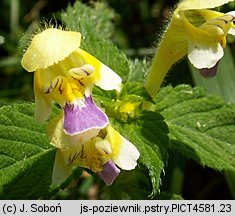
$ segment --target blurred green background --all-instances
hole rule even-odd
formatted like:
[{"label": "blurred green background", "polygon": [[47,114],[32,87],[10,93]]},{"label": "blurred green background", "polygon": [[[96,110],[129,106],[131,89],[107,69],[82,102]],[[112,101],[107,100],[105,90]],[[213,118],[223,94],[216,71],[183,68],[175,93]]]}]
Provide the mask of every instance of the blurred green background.
[{"label": "blurred green background", "polygon": [[[8,104],[13,102],[22,100],[33,101],[33,76],[22,69],[20,62],[22,50],[18,46],[21,38],[26,32],[30,32],[40,23],[44,21],[61,24],[59,12],[66,9],[69,4],[73,4],[75,0],[59,0],[55,1],[49,0],[1,0],[0,3],[0,96],[0,104]],[[111,0],[106,1],[115,12],[115,16],[113,22],[115,26],[115,32],[112,38],[114,43],[133,60],[137,58],[151,60],[158,40],[165,25],[171,11],[176,1],[172,0]],[[170,192],[182,194],[183,198],[188,199],[232,199],[223,175],[207,168],[202,168],[201,166],[179,154],[172,152],[169,162],[162,180],[162,190]],[[186,58],[173,68],[166,79],[165,84],[170,84],[174,86],[181,83],[193,84]],[[82,1],[92,6],[95,1]],[[73,194],[73,198],[81,198],[81,194]],[[86,183],[86,190],[88,190],[90,184]],[[231,45],[231,49],[234,50],[234,45]],[[171,180],[176,178],[175,182]]]}]

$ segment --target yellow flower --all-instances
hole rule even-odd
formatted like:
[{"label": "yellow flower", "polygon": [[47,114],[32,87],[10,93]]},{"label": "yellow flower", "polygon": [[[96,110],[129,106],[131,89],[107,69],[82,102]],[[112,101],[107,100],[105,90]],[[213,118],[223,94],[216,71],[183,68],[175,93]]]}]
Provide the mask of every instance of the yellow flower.
[{"label": "yellow flower", "polygon": [[108,125],[108,119],[101,109],[98,108],[93,101],[91,95],[93,86],[96,85],[105,90],[115,90],[120,91],[121,84],[122,80],[115,72],[88,53],[80,48],[81,36],[80,32],[66,31],[53,28],[49,28],[34,36],[30,45],[23,56],[21,63],[24,68],[29,72],[35,71],[34,78],[35,108],[35,118],[39,121],[45,121],[50,115],[53,101],[57,103],[63,108],[65,113],[64,124],[64,129],[66,133],[72,135],[83,132],[90,129],[101,129]]},{"label": "yellow flower", "polygon": [[231,34],[235,35],[235,30],[233,22],[235,19],[235,11],[224,14],[213,10],[207,10],[209,9],[217,7],[232,1],[234,0],[182,0],[172,15],[171,20],[163,36],[156,53],[152,67],[146,81],[146,88],[150,95],[155,96],[166,74],[173,64],[188,54],[188,59],[193,65],[195,67],[201,70],[202,74],[206,76],[211,76],[215,75],[217,66],[219,61],[223,55],[223,49],[226,44],[226,35]]},{"label": "yellow flower", "polygon": [[98,174],[108,186],[110,185],[118,175],[120,171],[118,168],[119,167],[125,170],[130,170],[135,168],[137,164],[137,160],[139,157],[139,152],[134,145],[123,137],[110,125],[101,130],[97,130],[91,129],[82,133],[72,136],[66,134],[63,130],[63,113],[49,123],[48,132],[51,142],[51,144],[57,148],[52,179],[54,184],[61,184],[71,173],[72,167],[76,165],[87,168]]}]

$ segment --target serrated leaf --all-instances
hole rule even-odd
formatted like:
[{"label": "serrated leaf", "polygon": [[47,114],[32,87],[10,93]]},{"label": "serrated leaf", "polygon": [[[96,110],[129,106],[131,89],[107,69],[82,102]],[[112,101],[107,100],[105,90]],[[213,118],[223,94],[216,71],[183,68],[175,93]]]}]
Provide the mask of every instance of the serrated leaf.
[{"label": "serrated leaf", "polygon": [[144,59],[145,60],[134,59],[136,60],[132,60],[134,61],[129,60],[130,64],[130,70],[128,76],[128,82],[138,82],[143,84],[144,83],[149,70],[151,65],[150,63],[151,62]]},{"label": "serrated leaf", "polygon": [[54,160],[55,152],[54,148],[50,145],[45,132],[45,125],[36,123],[33,117],[34,108],[33,104],[28,104],[24,103],[10,106],[4,106],[0,108],[0,159],[1,163],[0,168],[0,199],[37,199],[41,197],[45,197],[50,190],[51,182],[51,178]]},{"label": "serrated leaf", "polygon": [[164,116],[168,125],[172,142],[172,146],[187,156],[199,162],[204,166],[207,166],[219,171],[226,170],[235,170],[235,104],[226,104],[220,97],[209,95],[208,96],[205,90],[199,87],[193,88],[187,85],[181,85],[174,88],[169,86],[161,90],[158,95],[156,101],[156,110]]},{"label": "serrated leaf", "polygon": [[82,34],[85,38],[90,36],[91,34],[98,35],[103,38],[110,38],[114,30],[114,26],[112,20],[113,20],[115,15],[113,9],[109,8],[107,4],[99,2],[97,2],[89,6],[79,1],[76,1],[73,6],[69,6],[66,10],[67,11],[61,13],[61,17],[68,29],[81,32]]},{"label": "serrated leaf", "polygon": [[140,152],[141,156],[140,155],[139,163],[146,167],[147,167],[152,184],[152,195],[156,194],[159,190],[161,174],[164,168],[164,164],[168,156],[167,152],[168,144],[168,135],[167,137],[168,130],[167,126],[163,120],[163,118],[160,114],[152,112],[143,112],[138,119],[133,120],[129,122],[123,122],[115,120],[112,120],[112,124],[125,138],[129,140],[137,147]]},{"label": "serrated leaf", "polygon": [[[229,46],[226,46],[224,50],[224,55],[219,64],[216,76],[212,78],[208,79],[206,79],[200,75],[198,71],[190,65],[190,70],[194,80],[194,83],[199,86],[203,87],[209,91],[207,92],[221,96],[228,102],[234,102],[235,100],[235,93],[234,95],[235,89],[234,83],[235,81],[235,73],[234,75],[235,66],[231,50],[230,51]],[[234,172],[229,171],[224,173],[226,178],[230,193],[232,194],[233,198],[235,198],[235,189],[234,185],[235,179],[235,172]]]}]

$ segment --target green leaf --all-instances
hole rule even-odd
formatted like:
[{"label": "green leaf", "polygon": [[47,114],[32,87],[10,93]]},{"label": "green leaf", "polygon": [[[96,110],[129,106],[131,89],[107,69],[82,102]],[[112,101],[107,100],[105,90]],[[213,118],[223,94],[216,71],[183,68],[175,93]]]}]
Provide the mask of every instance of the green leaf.
[{"label": "green leaf", "polygon": [[[214,78],[206,79],[199,74],[197,69],[193,68],[192,65],[189,65],[192,76],[196,85],[203,87],[208,90],[208,92],[221,96],[225,99],[226,102],[234,102],[235,100],[235,85],[234,87],[235,80],[235,76],[234,72],[235,70],[235,66],[232,54],[228,46],[224,49],[224,55],[219,64],[217,74]],[[232,194],[233,198],[235,198],[235,189],[234,185],[235,179],[235,172],[231,172],[229,171],[224,173],[226,178],[227,183],[231,194]]]},{"label": "green leaf", "polygon": [[168,135],[167,137],[168,130],[167,126],[163,120],[163,118],[160,114],[152,112],[143,112],[138,119],[133,119],[129,122],[124,122],[113,119],[112,124],[116,130],[120,132],[120,134],[130,141],[137,147],[140,152],[141,156],[140,155],[139,163],[148,169],[150,178],[152,183],[152,195],[156,194],[159,190],[160,184],[161,174],[164,168],[164,164],[166,161],[168,156],[167,152],[168,144]]},{"label": "green leaf", "polygon": [[222,98],[216,96],[208,95],[205,90],[199,87],[193,88],[187,85],[180,85],[175,88],[168,86],[160,91],[156,100],[156,110],[163,115],[169,128],[171,141],[172,141],[172,147],[175,148],[187,156],[199,162],[204,166],[207,166],[219,171],[228,170],[235,170],[235,108],[234,104],[226,104]]},{"label": "green leaf", "polygon": [[45,132],[45,125],[36,123],[33,117],[34,108],[33,104],[28,104],[24,103],[10,106],[4,106],[0,108],[0,199],[36,199],[46,197],[48,193],[55,192],[55,188],[51,189],[51,179],[55,153],[55,149],[50,145]]},{"label": "green leaf", "polygon": [[94,88],[92,93],[93,97],[96,102],[96,103],[101,104],[103,105],[101,106],[107,107],[111,107],[115,106],[115,102],[117,99],[117,94],[116,90],[106,91],[100,88],[95,86],[95,88]]},{"label": "green leaf", "polygon": [[127,81],[130,82],[138,82],[144,84],[147,75],[149,70],[150,70],[151,62],[144,59],[144,60],[135,59],[134,61],[129,60],[130,68],[130,70],[128,74]]},{"label": "green leaf", "polygon": [[113,9],[109,8],[107,4],[98,2],[88,6],[80,2],[81,1],[76,1],[73,6],[69,6],[66,10],[66,11],[61,13],[61,17],[64,22],[65,23],[67,28],[70,30],[78,31],[82,33],[83,37],[90,37],[91,34],[95,35],[99,35],[101,38],[105,38],[106,39],[111,37],[113,33],[114,29],[113,20],[115,15]]}]

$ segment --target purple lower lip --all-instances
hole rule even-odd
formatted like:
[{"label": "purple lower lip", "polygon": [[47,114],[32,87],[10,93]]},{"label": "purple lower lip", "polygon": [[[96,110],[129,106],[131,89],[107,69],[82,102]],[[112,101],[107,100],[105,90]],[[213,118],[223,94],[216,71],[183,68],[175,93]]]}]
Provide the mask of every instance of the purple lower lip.
[{"label": "purple lower lip", "polygon": [[93,101],[91,97],[85,97],[85,106],[81,107],[79,105],[75,104],[66,104],[64,108],[64,129],[67,134],[72,135],[78,134],[82,132],[86,131],[90,129],[101,129],[105,127],[106,127],[109,122],[108,118],[104,112],[99,108],[96,105]]},{"label": "purple lower lip", "polygon": [[113,160],[109,160],[108,162],[103,165],[103,167],[102,171],[101,171],[97,173],[102,180],[104,181],[107,186],[111,185],[117,176],[119,175],[120,171],[112,161]]}]

